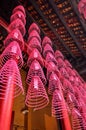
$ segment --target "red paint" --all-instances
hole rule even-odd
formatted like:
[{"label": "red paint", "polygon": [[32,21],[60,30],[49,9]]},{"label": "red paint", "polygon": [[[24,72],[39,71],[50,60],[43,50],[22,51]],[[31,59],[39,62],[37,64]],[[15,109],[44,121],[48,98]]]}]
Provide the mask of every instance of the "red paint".
[{"label": "red paint", "polygon": [[[12,83],[12,81],[9,81],[9,86],[6,86],[5,96],[4,99],[5,97],[4,101],[3,99],[0,100],[1,104],[0,105],[0,130],[10,130],[11,117],[12,113],[13,100],[14,86]],[[11,92],[10,90],[11,87]]]},{"label": "red paint", "polygon": [[16,61],[11,59],[12,60],[8,60],[5,64],[0,71],[0,130],[10,130],[11,117],[12,111],[13,101],[13,97],[15,97],[19,95],[23,90],[21,79],[18,67]]}]

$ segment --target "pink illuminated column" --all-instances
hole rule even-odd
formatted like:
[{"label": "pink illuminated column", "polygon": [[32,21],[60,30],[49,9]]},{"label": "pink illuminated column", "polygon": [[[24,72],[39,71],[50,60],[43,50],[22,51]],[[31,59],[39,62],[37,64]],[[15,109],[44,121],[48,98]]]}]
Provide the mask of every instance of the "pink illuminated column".
[{"label": "pink illuminated column", "polygon": [[32,23],[31,26],[30,26],[28,31],[29,35],[27,43],[28,43],[27,54],[28,52],[28,58],[27,65],[29,68],[28,74],[27,75],[26,82],[28,85],[28,91],[27,91],[25,103],[28,107],[33,109],[34,110],[38,110],[43,108],[47,106],[49,102],[49,101],[46,91],[45,87],[46,83],[46,79],[42,68],[44,67],[44,61],[42,56],[41,55],[42,49],[41,45],[40,30],[38,26],[36,25],[38,24]]},{"label": "pink illuminated column", "polygon": [[[57,120],[59,122],[59,126],[61,125],[62,130],[71,130],[71,126],[68,113],[68,109],[64,98],[63,91],[65,89],[62,85],[61,81],[59,80],[63,80],[61,79],[65,77],[63,75],[64,75],[68,78],[69,77],[65,69],[64,70],[65,65],[64,61],[64,57],[60,51],[56,51],[55,55],[54,52],[52,48],[52,44],[51,40],[47,37],[44,37],[42,44],[43,48],[43,55],[45,59],[47,72],[47,80],[49,80],[48,92],[51,96],[52,94],[52,106],[51,110],[52,112],[52,116],[54,116]],[[62,69],[60,73],[60,68],[62,68]],[[62,72],[63,74],[62,76]]]},{"label": "pink illuminated column", "polygon": [[48,89],[48,93],[51,95],[53,95],[53,93],[56,89],[59,90],[60,90],[62,86],[60,81],[58,77],[55,73],[53,73],[50,75]]},{"label": "pink illuminated column", "polygon": [[17,63],[20,69],[23,65],[23,60],[21,50],[19,45],[18,42],[14,41],[10,42],[10,43],[5,49],[1,55],[0,58],[1,58],[0,67],[2,67],[6,62],[7,61],[10,59],[14,59]]},{"label": "pink illuminated column", "polygon": [[26,98],[25,102],[28,107],[33,108],[34,112],[36,110],[42,109],[48,105],[49,101],[46,91],[44,85],[41,80],[39,76],[33,76],[29,85]]},{"label": "pink illuminated column", "polygon": [[56,117],[57,120],[58,118],[60,125],[61,123],[62,130],[72,130],[71,127],[70,121],[68,115],[67,109],[64,98],[61,91],[57,90],[55,90],[53,94],[52,103],[52,116]]},{"label": "pink illuminated column", "polygon": [[43,59],[39,51],[37,50],[39,49],[33,48],[30,54],[29,55],[27,63],[27,64],[30,68],[31,63],[35,60],[37,60],[40,64],[41,66],[45,66],[44,65]]},{"label": "pink illuminated column", "polygon": [[86,130],[86,123],[84,119],[78,110],[79,109],[74,108],[72,111],[72,118],[71,116],[72,120],[72,129],[77,130]]},{"label": "pink illuminated column", "polygon": [[39,76],[44,85],[46,85],[46,79],[44,73],[40,64],[37,60],[34,60],[30,66],[30,68],[28,72],[26,81],[28,85],[30,83],[32,78],[36,75]]},{"label": "pink illuminated column", "polygon": [[23,92],[23,89],[21,79],[20,73],[17,65],[15,61],[16,60],[11,60],[13,59],[9,60],[5,63],[5,64],[0,71],[0,129],[4,130],[8,130],[10,129],[11,117],[12,111],[13,101],[13,97],[15,97],[19,95],[19,94]]},{"label": "pink illuminated column", "polygon": [[23,61],[21,51],[22,50],[24,49],[24,44],[23,37],[25,33],[25,16],[24,11],[25,13],[23,6],[17,6],[12,12],[13,14],[11,18],[11,22],[8,28],[9,35],[8,33],[8,35],[4,41],[5,49],[3,53],[1,54],[0,59],[1,59],[0,63],[0,67],[2,67],[0,71],[0,130],[10,130],[11,120],[12,109],[13,103],[13,98],[24,92],[22,85],[21,77],[20,74],[19,70],[22,66],[23,65]]}]

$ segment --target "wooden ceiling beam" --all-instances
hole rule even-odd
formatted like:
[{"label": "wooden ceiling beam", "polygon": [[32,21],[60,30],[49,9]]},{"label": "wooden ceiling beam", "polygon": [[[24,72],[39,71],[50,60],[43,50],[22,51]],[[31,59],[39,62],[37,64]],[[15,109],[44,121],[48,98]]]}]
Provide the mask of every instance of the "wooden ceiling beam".
[{"label": "wooden ceiling beam", "polygon": [[68,26],[66,21],[64,17],[60,12],[57,7],[54,1],[55,0],[49,0],[49,2],[51,5],[53,9],[61,21],[68,32],[72,38],[74,40],[77,47],[84,57],[86,58],[86,52],[82,47],[80,42],[78,41],[76,37],[72,31]]},{"label": "wooden ceiling beam", "polygon": [[64,45],[64,42],[61,38],[60,36],[53,27],[50,23],[49,21],[42,12],[37,4],[35,0],[29,0],[30,3],[31,1],[31,3],[39,14],[45,22],[55,35],[57,39],[59,39],[60,42],[68,52],[72,57],[72,58],[76,59],[76,58],[73,54],[69,48],[65,43]]},{"label": "wooden ceiling beam", "polygon": [[79,63],[81,62],[77,62],[77,64],[75,66],[76,69],[82,67],[86,64],[86,61],[82,61],[84,62]]},{"label": "wooden ceiling beam", "polygon": [[26,9],[27,18],[28,16],[27,20],[29,21],[29,17],[33,23],[34,22],[38,25],[40,29],[44,36],[45,34],[46,36],[46,32],[41,28],[39,24],[30,14]]},{"label": "wooden ceiling beam", "polygon": [[86,73],[86,68],[84,68],[84,69],[79,71],[79,74],[84,75],[85,77]]}]

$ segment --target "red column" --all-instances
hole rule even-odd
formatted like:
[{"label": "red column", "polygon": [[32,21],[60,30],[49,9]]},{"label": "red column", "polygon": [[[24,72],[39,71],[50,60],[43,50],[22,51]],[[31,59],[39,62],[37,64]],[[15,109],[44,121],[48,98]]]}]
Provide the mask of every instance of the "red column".
[{"label": "red column", "polygon": [[[14,86],[15,85],[11,82],[13,81],[13,76],[9,76],[8,80],[7,85],[5,88],[5,92],[4,95],[5,95],[4,99],[0,99],[0,130],[10,130],[11,120],[12,111],[13,101]],[[3,85],[2,87],[4,87]]]},{"label": "red column", "polygon": [[61,119],[57,119],[58,124],[59,126],[59,130],[72,130],[71,123],[67,112],[65,110],[66,117]]},{"label": "red column", "polygon": [[72,130],[70,122],[68,115],[66,118],[62,119],[62,122],[63,130]]}]

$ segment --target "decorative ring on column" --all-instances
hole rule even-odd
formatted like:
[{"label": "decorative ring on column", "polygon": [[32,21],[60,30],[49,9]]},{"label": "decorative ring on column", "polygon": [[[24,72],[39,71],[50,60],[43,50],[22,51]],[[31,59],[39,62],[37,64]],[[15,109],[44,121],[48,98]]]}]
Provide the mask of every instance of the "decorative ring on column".
[{"label": "decorative ring on column", "polygon": [[10,20],[10,22],[12,22],[18,18],[22,21],[24,25],[26,24],[26,20],[24,14],[20,11],[19,11],[15,12],[15,13],[11,15]]},{"label": "decorative ring on column", "polygon": [[18,28],[21,33],[23,37],[24,36],[26,32],[25,27],[22,21],[18,18],[17,19],[10,23],[10,26],[9,24],[8,28],[10,32],[17,28],[17,30]]},{"label": "decorative ring on column", "polygon": [[31,39],[35,37],[39,40],[40,44],[41,43],[41,39],[39,34],[36,30],[32,30],[30,34],[29,33],[28,41],[29,43]]},{"label": "decorative ring on column", "polygon": [[7,60],[11,59],[11,58],[15,60],[19,68],[20,69],[23,65],[23,60],[22,55],[18,42],[14,41],[10,43],[3,52],[0,57],[0,66],[3,66],[6,62]]},{"label": "decorative ring on column", "polygon": [[36,60],[40,63],[41,66],[44,66],[44,62],[42,57],[39,51],[35,48],[34,50],[33,48],[33,50],[29,56],[27,63],[28,66],[30,66],[33,61]]},{"label": "decorative ring on column", "polygon": [[46,85],[46,79],[44,75],[43,71],[38,61],[36,60],[34,60],[31,65],[28,72],[26,81],[28,85],[30,83],[32,78],[35,76],[39,76],[44,85]]},{"label": "decorative ring on column", "polygon": [[56,50],[55,53],[55,58],[58,59],[59,57],[63,59],[64,61],[64,57],[62,53],[60,52],[62,51]]},{"label": "decorative ring on column", "polygon": [[[20,74],[16,61],[12,59],[11,59],[7,61],[0,71],[0,99],[5,99],[7,94],[10,92],[12,92],[13,90],[13,88],[12,89],[11,86],[13,87],[14,86],[14,89],[13,97],[15,97],[21,94],[22,93],[24,93],[23,86],[22,87],[22,82]],[[7,92],[8,90],[8,93]]]},{"label": "decorative ring on column", "polygon": [[48,44],[51,46],[52,46],[52,42],[50,38],[46,36],[43,38],[42,45],[43,49],[45,45]]},{"label": "decorative ring on column", "polygon": [[13,10],[12,13],[13,14],[17,12],[17,11],[21,11],[24,15],[26,18],[26,15],[24,7],[21,5],[16,6]]},{"label": "decorative ring on column", "polygon": [[47,106],[49,102],[49,101],[46,91],[42,82],[40,78],[38,77],[40,76],[33,76],[33,77],[30,84],[29,84],[26,98],[25,103],[27,106],[33,108],[33,110],[38,110],[43,108]]},{"label": "decorative ring on column", "polygon": [[62,87],[61,83],[59,79],[55,73],[52,73],[50,76],[49,80],[48,93],[51,95],[53,95],[53,93],[56,89],[61,90],[62,88]]},{"label": "decorative ring on column", "polygon": [[[34,48],[38,49],[38,50],[41,54],[42,50],[41,43],[39,41],[36,37],[34,37],[28,42],[28,46],[29,48],[27,48],[27,51],[29,55]],[[30,50],[28,49],[30,48]]]},{"label": "decorative ring on column", "polygon": [[37,24],[36,23],[32,23],[29,28],[28,31],[29,35],[33,30],[36,30],[40,35],[40,30]]},{"label": "decorative ring on column", "polygon": [[44,47],[43,53],[44,59],[49,51],[51,53],[54,55],[54,52],[52,48],[49,44],[46,44]]},{"label": "decorative ring on column", "polygon": [[58,90],[55,90],[53,94],[52,103],[52,116],[55,117],[57,118],[55,119],[59,119],[66,118],[67,114],[65,113],[67,113],[67,109],[65,101],[62,95],[62,92]]},{"label": "decorative ring on column", "polygon": [[21,49],[22,51],[24,48],[24,41],[21,33],[17,28],[15,29],[11,32],[10,32],[4,41],[5,48],[6,47],[11,43],[9,42],[16,41],[18,42]]},{"label": "decorative ring on column", "polygon": [[86,124],[84,119],[80,113],[75,107],[72,111],[72,118],[71,116],[72,120],[71,119],[72,123],[72,129],[75,130],[81,130],[79,129],[84,130],[86,129]]}]

